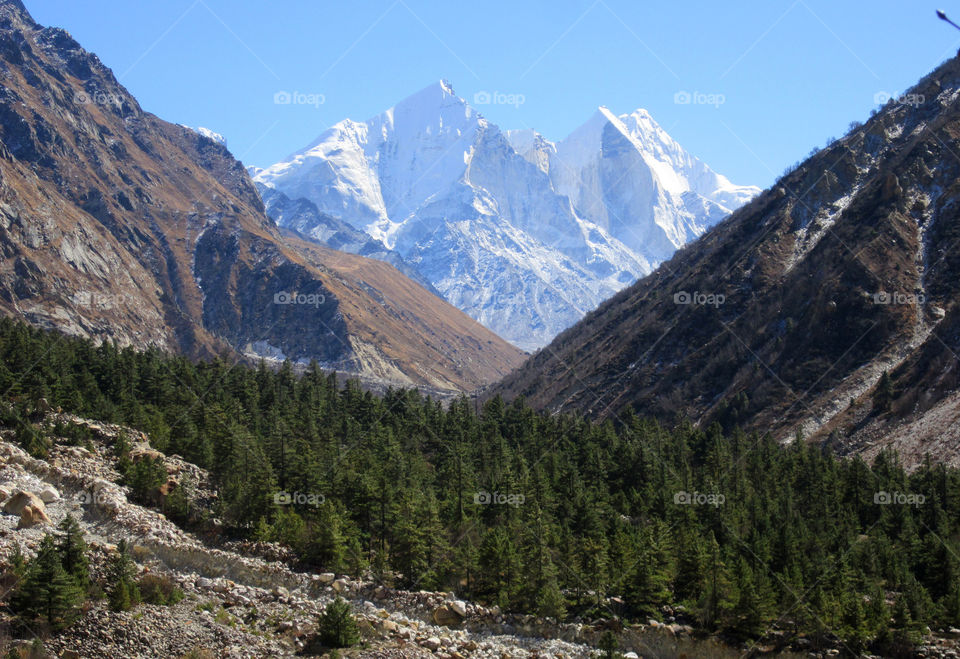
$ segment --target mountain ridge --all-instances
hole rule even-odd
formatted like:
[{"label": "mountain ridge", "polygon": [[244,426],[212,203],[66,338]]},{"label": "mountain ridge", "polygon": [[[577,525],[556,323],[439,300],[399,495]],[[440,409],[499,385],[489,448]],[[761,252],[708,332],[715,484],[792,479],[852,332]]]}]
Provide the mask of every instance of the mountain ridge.
[{"label": "mountain ridge", "polygon": [[[956,200],[960,117],[960,63],[955,57],[935,69],[910,91],[925,102],[909,106],[892,101],[867,121],[809,158],[775,184],[639,282],[609,299],[490,391],[520,397],[551,411],[577,409],[604,419],[630,410],[668,420],[680,414],[708,423],[772,428],[780,439],[789,440],[795,433],[827,439],[840,448],[885,445],[883,428],[922,421],[925,410],[956,395],[957,313]],[[878,384],[886,370],[892,379],[890,400],[878,404]],[[911,460],[919,460],[924,448],[919,442],[900,442]]]},{"label": "mountain ridge", "polygon": [[[325,367],[394,384],[457,392],[472,389],[505,373],[520,361],[521,353],[435,296],[379,262],[351,261],[333,251],[284,236],[266,215],[263,203],[246,170],[220,141],[193,129],[165,122],[144,110],[95,55],[86,52],[64,29],[39,27],[20,4],[0,3],[0,75],[4,76],[0,114],[0,311],[48,328],[140,347],[153,346],[202,358],[220,355],[317,360]],[[394,319],[416,317],[411,323],[396,325],[389,341],[367,325],[375,307]],[[409,301],[404,309],[392,303],[393,293]],[[296,292],[319,303],[300,306]],[[433,326],[421,321],[420,313],[430,316]]]},{"label": "mountain ridge", "polygon": [[[731,210],[689,189],[686,202],[663,191],[658,177],[665,175],[665,162],[643,154],[636,135],[628,138],[629,128],[620,125],[625,148],[633,151],[637,177],[612,174],[621,164],[602,159],[601,186],[570,197],[583,186],[576,171],[573,180],[559,180],[554,173],[564,163],[548,153],[525,153],[512,132],[503,131],[459,97],[447,81],[436,81],[363,123],[345,118],[292,156],[256,173],[255,181],[283,192],[292,199],[307,198],[323,213],[337,217],[377,239],[419,270],[447,300],[505,338],[526,349],[536,349],[602,301],[649,270],[686,240]],[[616,195],[617,208],[602,203],[604,213],[587,213],[585,199],[605,197],[607,183]],[[538,134],[528,140],[539,149],[557,149]],[[727,196],[741,204],[754,188],[730,188],[742,191]],[[636,130],[655,127],[651,118],[647,125],[636,119]],[[646,190],[642,199],[628,203],[639,188]],[[631,222],[645,223],[639,232]]]}]

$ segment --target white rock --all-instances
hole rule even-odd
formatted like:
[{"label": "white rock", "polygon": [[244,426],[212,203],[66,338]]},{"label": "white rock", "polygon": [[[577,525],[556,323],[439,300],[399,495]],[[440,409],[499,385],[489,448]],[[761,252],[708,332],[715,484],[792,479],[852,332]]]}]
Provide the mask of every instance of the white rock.
[{"label": "white rock", "polygon": [[54,486],[46,485],[38,494],[42,500],[46,503],[51,503],[60,500],[60,495],[56,488],[52,487]]},{"label": "white rock", "polygon": [[440,648],[442,644],[441,640],[437,636],[433,636],[423,640],[420,644],[421,646],[429,650],[434,651]]},{"label": "white rock", "polygon": [[333,573],[322,573],[317,575],[318,580],[322,583],[327,584],[333,583],[337,576]]},{"label": "white rock", "polygon": [[466,617],[467,613],[467,606],[465,602],[460,600],[455,600],[448,603],[451,609],[461,617]]}]

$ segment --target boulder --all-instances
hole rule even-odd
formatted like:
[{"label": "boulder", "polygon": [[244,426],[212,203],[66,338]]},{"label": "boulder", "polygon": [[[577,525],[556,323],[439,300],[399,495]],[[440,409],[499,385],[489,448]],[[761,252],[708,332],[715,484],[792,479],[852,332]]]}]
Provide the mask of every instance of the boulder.
[{"label": "boulder", "polygon": [[440,639],[436,636],[432,636],[420,642],[421,646],[431,651],[435,651],[439,649],[442,644]]},{"label": "boulder", "polygon": [[456,600],[449,602],[448,606],[458,615],[462,618],[465,618],[467,615],[467,606],[465,602],[460,600]]},{"label": "boulder", "polygon": [[26,505],[22,510],[18,528],[29,528],[41,524],[49,524],[50,520],[46,513],[45,509],[30,505]]},{"label": "boulder", "polygon": [[129,453],[130,460],[135,463],[139,462],[146,459],[153,460],[164,460],[164,454],[148,446],[143,445],[139,445],[132,448]]},{"label": "boulder", "polygon": [[334,582],[337,576],[333,573],[322,573],[317,576],[319,581],[324,584],[329,584]]},{"label": "boulder", "polygon": [[433,612],[432,617],[435,624],[443,626],[455,626],[461,624],[463,617],[449,604],[445,604],[436,608]]},{"label": "boulder", "polygon": [[20,515],[26,506],[30,506],[45,511],[45,505],[42,499],[34,493],[21,490],[17,490],[4,505],[3,511],[10,514]]},{"label": "boulder", "polygon": [[349,582],[345,579],[337,579],[332,584],[333,588],[337,593],[341,593],[349,588]]},{"label": "boulder", "polygon": [[59,492],[52,486],[48,485],[41,489],[41,490],[38,494],[45,504],[57,501],[61,499]]},{"label": "boulder", "polygon": [[388,619],[384,619],[379,622],[380,629],[387,633],[393,633],[398,631],[399,627],[398,623]]}]

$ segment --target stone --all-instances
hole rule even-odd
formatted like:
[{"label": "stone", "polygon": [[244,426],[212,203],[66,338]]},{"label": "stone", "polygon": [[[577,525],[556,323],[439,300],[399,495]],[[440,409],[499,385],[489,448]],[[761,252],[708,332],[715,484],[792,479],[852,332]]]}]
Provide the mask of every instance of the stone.
[{"label": "stone", "polygon": [[454,600],[447,605],[458,615],[462,618],[467,617],[467,606],[465,602],[460,600]]},{"label": "stone", "polygon": [[448,604],[445,604],[438,607],[433,611],[432,618],[435,624],[443,626],[455,626],[460,624],[463,618]]},{"label": "stone", "polygon": [[431,651],[435,651],[439,649],[442,645],[441,641],[438,637],[434,636],[423,640],[420,643],[421,646]]},{"label": "stone", "polygon": [[380,629],[388,633],[394,633],[398,631],[399,627],[398,623],[388,619],[382,619],[379,623]]},{"label": "stone", "polygon": [[18,528],[30,528],[42,524],[49,524],[50,520],[46,513],[44,508],[39,508],[31,505],[27,505],[22,510]]},{"label": "stone", "polygon": [[329,584],[334,582],[337,576],[333,573],[322,573],[317,575],[319,581],[324,584]]},{"label": "stone", "polygon": [[26,506],[30,506],[45,511],[45,505],[42,499],[33,493],[18,489],[4,505],[3,511],[11,514],[20,515]]},{"label": "stone", "polygon": [[6,501],[12,494],[12,489],[6,486],[5,484],[0,487],[0,501]]},{"label": "stone", "polygon": [[54,486],[46,485],[38,494],[44,503],[51,503],[60,500],[60,494]]},{"label": "stone", "polygon": [[631,651],[629,652],[628,652],[623,655],[624,659],[639,659],[638,653]]},{"label": "stone", "polygon": [[350,583],[345,579],[338,579],[333,582],[332,587],[338,594],[348,589]]},{"label": "stone", "polygon": [[131,449],[129,453],[130,460],[135,463],[139,462],[145,459],[154,460],[163,460],[164,454],[148,446],[140,445]]}]

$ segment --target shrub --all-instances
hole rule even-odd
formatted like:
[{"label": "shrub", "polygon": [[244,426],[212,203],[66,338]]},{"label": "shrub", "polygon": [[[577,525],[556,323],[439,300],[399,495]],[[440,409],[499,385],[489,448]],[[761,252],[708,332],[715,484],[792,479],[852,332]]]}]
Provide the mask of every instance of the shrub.
[{"label": "shrub", "polygon": [[182,592],[173,580],[168,577],[152,574],[145,574],[140,580],[138,585],[142,601],[149,604],[164,605],[172,605],[182,600],[184,596]]}]

